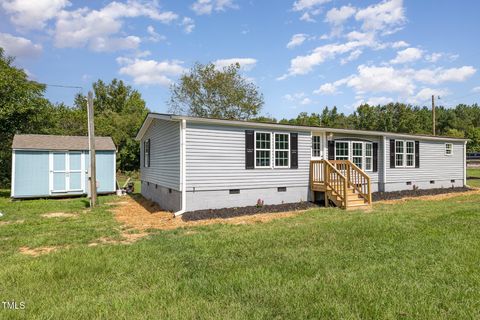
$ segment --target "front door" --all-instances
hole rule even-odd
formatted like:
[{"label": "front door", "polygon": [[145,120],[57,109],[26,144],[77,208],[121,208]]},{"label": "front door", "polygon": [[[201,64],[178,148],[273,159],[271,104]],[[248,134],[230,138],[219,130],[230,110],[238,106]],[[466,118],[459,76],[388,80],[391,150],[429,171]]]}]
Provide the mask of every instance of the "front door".
[{"label": "front door", "polygon": [[54,152],[53,155],[52,182],[52,192],[57,193],[76,192],[80,192],[83,190],[82,183],[82,169],[81,152]]},{"label": "front door", "polygon": [[311,156],[312,160],[319,160],[326,159],[325,154],[325,134],[323,133],[316,133],[312,134],[312,149]]}]

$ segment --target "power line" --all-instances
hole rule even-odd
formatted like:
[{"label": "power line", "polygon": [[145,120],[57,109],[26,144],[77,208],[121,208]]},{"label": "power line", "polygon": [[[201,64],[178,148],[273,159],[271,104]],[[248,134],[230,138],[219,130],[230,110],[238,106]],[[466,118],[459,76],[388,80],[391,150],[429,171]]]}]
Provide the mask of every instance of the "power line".
[{"label": "power line", "polygon": [[51,87],[55,87],[66,88],[78,89],[83,90],[83,87],[78,86],[62,85],[56,84],[52,84],[42,83],[43,85]]}]

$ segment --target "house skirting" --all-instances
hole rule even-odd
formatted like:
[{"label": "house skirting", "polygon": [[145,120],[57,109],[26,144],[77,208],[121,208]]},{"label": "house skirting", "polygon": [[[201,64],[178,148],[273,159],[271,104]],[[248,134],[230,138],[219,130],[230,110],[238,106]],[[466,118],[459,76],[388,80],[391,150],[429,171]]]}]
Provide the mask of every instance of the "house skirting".
[{"label": "house skirting", "polygon": [[309,201],[311,196],[308,185],[301,187],[286,187],[286,191],[279,191],[278,187],[272,188],[238,189],[241,193],[230,193],[232,190],[198,191],[187,191],[186,211],[191,211],[207,209],[216,209],[238,207],[252,206],[257,204],[258,199],[262,199],[265,205],[273,205],[285,203],[295,203],[305,201]]},{"label": "house skirting", "polygon": [[400,182],[389,182],[385,183],[384,192],[390,192],[406,190],[411,190],[415,187],[418,187],[418,189],[430,189],[443,188],[460,187],[464,187],[464,181],[462,178],[445,180],[437,180],[433,177],[432,180],[414,180],[408,181]]},{"label": "house skirting", "polygon": [[181,206],[182,192],[163,186],[150,182],[142,181],[141,186],[141,194],[147,199],[157,203],[162,209],[169,211],[175,212],[181,210]]}]

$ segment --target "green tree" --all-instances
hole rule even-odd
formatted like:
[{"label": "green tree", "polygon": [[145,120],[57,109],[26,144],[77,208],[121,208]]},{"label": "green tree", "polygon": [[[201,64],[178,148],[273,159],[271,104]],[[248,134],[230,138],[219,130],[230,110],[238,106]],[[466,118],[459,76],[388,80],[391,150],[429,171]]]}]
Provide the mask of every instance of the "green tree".
[{"label": "green tree", "polygon": [[202,117],[243,120],[249,119],[257,115],[261,109],[264,103],[263,96],[259,91],[257,86],[243,78],[240,74],[240,65],[236,63],[222,69],[218,70],[214,64],[210,63],[205,65],[196,63],[189,73],[183,75],[180,79],[179,83],[171,85],[171,97],[169,101],[169,112]]},{"label": "green tree", "polygon": [[8,186],[10,181],[11,165],[11,145],[13,137],[15,133],[37,133],[43,118],[41,116],[43,109],[49,106],[49,102],[43,96],[45,90],[45,86],[34,81],[29,80],[27,75],[23,70],[13,66],[14,58],[6,56],[3,49],[0,47],[0,153],[0,185],[4,186]]},{"label": "green tree", "polygon": [[[93,84],[94,99],[95,133],[100,136],[111,136],[115,143],[118,149],[117,168],[122,171],[127,171],[138,170],[140,165],[139,154],[139,143],[134,139],[144,120],[149,111],[146,107],[145,102],[138,91],[127,85],[121,80],[113,79],[108,85],[100,79]],[[82,94],[78,94],[75,99],[75,108],[71,111],[70,118],[74,119],[79,116],[85,117],[85,125],[76,129],[83,130],[85,135],[87,131],[86,122],[86,112],[87,100],[86,96]]]}]

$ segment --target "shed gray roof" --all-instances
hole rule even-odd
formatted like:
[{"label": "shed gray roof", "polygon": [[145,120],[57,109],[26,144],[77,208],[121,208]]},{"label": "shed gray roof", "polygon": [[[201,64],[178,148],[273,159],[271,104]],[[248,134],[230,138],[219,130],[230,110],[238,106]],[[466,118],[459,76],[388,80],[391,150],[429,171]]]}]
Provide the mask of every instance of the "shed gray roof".
[{"label": "shed gray roof", "polygon": [[[27,134],[18,134],[13,137],[12,149],[44,150],[89,150],[88,137],[86,136],[71,136],[49,135]],[[102,151],[115,151],[116,149],[115,145],[111,137],[95,137],[95,149]]]}]

